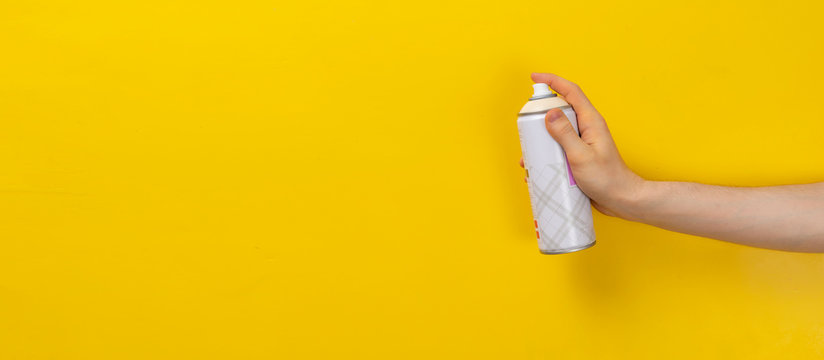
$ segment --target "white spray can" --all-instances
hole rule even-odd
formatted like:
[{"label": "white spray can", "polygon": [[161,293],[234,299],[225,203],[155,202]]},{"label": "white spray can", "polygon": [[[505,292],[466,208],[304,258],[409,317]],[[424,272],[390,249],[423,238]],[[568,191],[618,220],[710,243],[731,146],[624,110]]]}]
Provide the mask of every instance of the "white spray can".
[{"label": "white spray can", "polygon": [[534,221],[540,252],[544,254],[561,254],[587,249],[595,244],[595,237],[590,199],[578,188],[562,148],[549,134],[545,125],[545,116],[548,111],[555,108],[560,108],[578,133],[577,118],[571,106],[563,99],[550,91],[546,83],[533,84],[534,94],[520,111],[517,121]]}]

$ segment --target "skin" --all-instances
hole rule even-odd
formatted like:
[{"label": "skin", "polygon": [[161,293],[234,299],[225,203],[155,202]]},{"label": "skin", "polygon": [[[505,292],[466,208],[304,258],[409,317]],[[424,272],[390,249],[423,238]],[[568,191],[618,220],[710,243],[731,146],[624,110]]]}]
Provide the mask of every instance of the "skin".
[{"label": "skin", "polygon": [[573,174],[579,187],[591,200],[594,208],[606,215],[644,223],[674,231],[722,240],[755,247],[798,252],[824,252],[824,182],[798,185],[759,187],[728,187],[685,182],[652,181],[643,179],[628,168],[619,153],[604,119],[587,98],[579,86],[554,74],[532,73],[532,81],[546,83],[572,106],[578,117],[579,136],[561,110],[553,109],[546,114],[546,127],[553,138],[563,147]]}]

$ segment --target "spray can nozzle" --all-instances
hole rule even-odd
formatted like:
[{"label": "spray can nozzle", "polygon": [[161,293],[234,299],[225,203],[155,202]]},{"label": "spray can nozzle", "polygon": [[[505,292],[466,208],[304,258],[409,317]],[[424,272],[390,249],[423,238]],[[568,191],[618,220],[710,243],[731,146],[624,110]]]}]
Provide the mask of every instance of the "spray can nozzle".
[{"label": "spray can nozzle", "polygon": [[533,85],[534,92],[530,100],[535,100],[543,98],[553,97],[556,96],[550,89],[548,85],[544,83],[537,83]]}]

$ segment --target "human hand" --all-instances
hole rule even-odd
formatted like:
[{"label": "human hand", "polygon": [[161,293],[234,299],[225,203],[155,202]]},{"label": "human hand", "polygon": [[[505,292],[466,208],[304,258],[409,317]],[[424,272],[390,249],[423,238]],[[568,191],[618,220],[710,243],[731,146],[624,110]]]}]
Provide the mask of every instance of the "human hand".
[{"label": "human hand", "polygon": [[561,109],[552,109],[546,115],[545,124],[549,133],[564,149],[571,169],[579,188],[591,199],[593,207],[606,215],[626,218],[630,217],[632,203],[638,196],[646,181],[629,169],[621,158],[604,119],[592,105],[579,86],[554,74],[542,73],[532,73],[532,80],[537,83],[545,83],[570,104],[576,113],[580,138]]},{"label": "human hand", "polygon": [[756,247],[792,251],[824,253],[824,207],[824,182],[808,184],[760,187],[729,187],[688,182],[654,181],[644,180],[629,169],[620,156],[605,121],[577,85],[554,74],[532,73],[532,79],[537,83],[546,83],[572,106],[577,116],[580,138],[561,109],[553,109],[546,114],[545,123],[548,132],[563,148],[578,186],[591,200],[592,205],[603,214],[641,222],[678,232],[713,238]]}]

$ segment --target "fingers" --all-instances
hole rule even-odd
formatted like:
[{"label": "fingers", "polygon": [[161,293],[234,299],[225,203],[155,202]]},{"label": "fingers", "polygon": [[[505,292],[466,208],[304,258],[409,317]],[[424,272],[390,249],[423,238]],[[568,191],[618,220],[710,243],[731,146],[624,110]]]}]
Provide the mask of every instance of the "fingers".
[{"label": "fingers", "polygon": [[570,162],[576,162],[576,160],[583,159],[591,150],[587,144],[583,142],[562,110],[556,108],[549,111],[546,116],[545,121],[546,128],[550,134],[563,148]]},{"label": "fingers", "polygon": [[554,90],[564,97],[578,115],[578,127],[582,134],[587,133],[592,130],[599,134],[608,136],[608,129],[606,123],[594,107],[578,85],[555,74],[543,73],[532,73],[531,78],[536,82],[546,83]]},{"label": "fingers", "polygon": [[548,73],[532,73],[531,76],[533,81],[537,83],[545,83],[567,100],[577,113],[586,112],[596,112],[594,107],[578,85],[557,75]]}]

